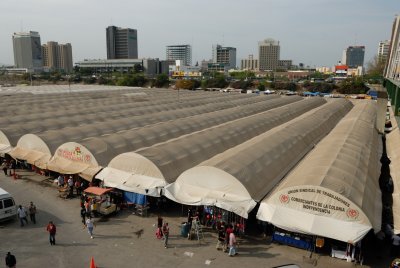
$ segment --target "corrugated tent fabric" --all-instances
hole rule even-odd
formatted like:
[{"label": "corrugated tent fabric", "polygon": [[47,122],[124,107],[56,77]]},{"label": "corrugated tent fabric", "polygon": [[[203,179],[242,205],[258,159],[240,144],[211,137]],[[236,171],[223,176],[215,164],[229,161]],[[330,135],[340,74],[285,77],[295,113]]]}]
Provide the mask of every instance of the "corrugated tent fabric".
[{"label": "corrugated tent fabric", "polygon": [[91,151],[101,165],[106,166],[116,155],[127,152],[133,151],[185,135],[192,133],[231,121],[242,118],[295,102],[303,99],[300,97],[286,97],[282,98],[277,98],[241,106],[192,116],[173,120],[143,127],[143,128],[129,130],[100,137],[86,139],[80,143]]},{"label": "corrugated tent fabric", "polygon": [[[207,113],[222,109],[229,107],[248,105],[255,105],[260,106],[266,101],[276,99],[281,100],[278,96],[271,97],[267,96],[256,97],[240,99],[237,95],[222,95],[227,101],[222,104],[218,103],[222,97],[214,98],[210,97],[197,100],[193,100],[184,105],[195,105],[195,107],[180,110],[180,106],[172,103],[168,104],[172,110],[162,111],[166,106],[159,105],[155,107],[151,106],[146,110],[149,114],[138,116],[127,117],[115,120],[108,120],[104,122],[100,122],[72,127],[66,127],[59,129],[36,134],[37,138],[47,145],[52,153],[62,144],[66,142],[79,142],[90,137],[96,137],[107,134],[112,134],[121,131],[145,126],[175,119],[188,117],[199,114]],[[12,128],[6,128],[7,132],[13,140],[25,131],[23,127],[21,131],[10,132]],[[118,140],[112,143],[108,153],[112,153],[111,147],[118,149]],[[107,159],[102,165],[106,165],[110,159],[122,151],[119,151]],[[137,112],[141,109],[137,108],[129,112],[133,113]],[[151,115],[150,111],[160,111]],[[21,161],[26,159],[20,156]],[[113,136],[106,139],[111,140]],[[143,147],[146,145],[138,145]],[[66,125],[69,124],[67,120]]]},{"label": "corrugated tent fabric", "polygon": [[[223,208],[229,207],[230,212],[240,211],[240,215],[246,217],[256,203],[254,201],[260,201],[286,174],[292,168],[299,162],[301,158],[311,150],[318,141],[322,139],[352,107],[351,101],[343,100],[336,100],[312,110],[271,130],[213,157],[193,168],[182,173],[174,183],[166,187],[166,196],[180,203],[191,205],[194,199],[196,204],[221,206],[221,204],[225,204]],[[243,200],[243,196],[253,200],[253,206],[248,205],[238,208],[237,200]],[[227,187],[236,184],[241,185],[243,193],[237,191],[237,188]],[[223,180],[222,186],[215,183]]]},{"label": "corrugated tent fabric", "polygon": [[184,171],[195,166],[219,153],[231,148],[290,120],[310,110],[326,103],[323,98],[312,98],[293,103],[288,105],[229,122],[175,139],[147,148],[136,151],[136,153],[146,158],[152,163],[154,168],[160,170],[168,183],[172,183]]},{"label": "corrugated tent fabric", "polygon": [[[357,101],[354,107],[338,124],[300,163],[261,203],[257,216],[260,220],[267,221],[283,229],[326,237],[346,242],[354,243],[363,238],[370,229],[380,230],[382,209],[381,204],[381,196],[378,181],[380,167],[379,160],[379,153],[381,144],[376,126],[376,103],[372,101]],[[292,220],[292,217],[302,218],[301,222]]]}]

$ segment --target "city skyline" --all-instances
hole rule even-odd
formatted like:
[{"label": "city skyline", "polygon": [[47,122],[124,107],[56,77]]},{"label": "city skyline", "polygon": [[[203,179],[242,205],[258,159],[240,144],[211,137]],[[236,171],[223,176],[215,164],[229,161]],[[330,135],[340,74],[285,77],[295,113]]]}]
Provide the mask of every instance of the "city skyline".
[{"label": "city skyline", "polygon": [[[235,47],[237,51],[237,65],[251,54],[258,58],[258,42],[270,37],[280,42],[282,59],[292,59],[294,64],[303,63],[310,66],[331,66],[340,61],[342,52],[347,46],[361,45],[366,47],[365,60],[366,65],[377,53],[379,42],[390,38],[390,31],[393,19],[399,7],[397,0],[388,0],[383,3],[371,0],[339,1],[304,0],[295,2],[288,0],[273,0],[267,1],[257,0],[247,3],[238,0],[213,2],[208,0],[202,2],[177,0],[168,3],[160,0],[154,0],[143,3],[122,0],[118,3],[121,8],[113,10],[105,0],[83,2],[72,0],[67,3],[62,1],[45,1],[39,8],[34,0],[23,0],[16,3],[10,0],[5,0],[0,3],[2,14],[0,21],[4,27],[0,34],[1,47],[0,54],[0,64],[13,64],[12,36],[14,32],[38,31],[41,36],[42,43],[57,40],[61,43],[71,43],[74,48],[74,62],[86,59],[107,59],[106,38],[103,30],[110,25],[138,30],[138,42],[139,58],[154,58],[165,59],[165,46],[173,44],[191,44],[193,64],[212,58],[212,45],[217,43],[223,46]],[[219,12],[226,9],[230,12]]]}]

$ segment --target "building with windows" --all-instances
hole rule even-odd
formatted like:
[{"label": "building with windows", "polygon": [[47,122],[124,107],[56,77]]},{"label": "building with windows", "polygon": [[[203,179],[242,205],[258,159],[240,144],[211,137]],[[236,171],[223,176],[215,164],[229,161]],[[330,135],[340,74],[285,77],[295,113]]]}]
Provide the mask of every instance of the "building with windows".
[{"label": "building with windows", "polygon": [[138,48],[137,31],[136,29],[124,28],[114,26],[110,26],[106,28],[107,55],[107,59],[138,59]]},{"label": "building with windows", "polygon": [[222,64],[226,65],[227,69],[232,69],[236,68],[236,48],[230,47],[223,47],[217,44],[212,46],[212,59],[213,63]]},{"label": "building with windows", "polygon": [[166,47],[166,59],[167,61],[172,60],[178,60],[182,61],[183,65],[186,66],[191,66],[192,62],[192,50],[190,45],[186,44],[187,45],[171,45]]},{"label": "building with windows", "polygon": [[279,41],[277,41],[271,38],[258,42],[259,60],[259,70],[262,71],[273,71],[277,69],[279,65],[280,55],[280,48]]},{"label": "building with windows", "polygon": [[29,31],[31,32],[26,32],[14,33],[12,37],[13,44],[14,58],[15,68],[25,68],[32,72],[41,71],[42,67],[42,53],[40,37],[39,33],[34,31]]},{"label": "building with windows", "polygon": [[388,59],[386,63],[385,73],[385,77],[391,79],[397,80],[400,81],[400,15],[397,15],[393,23],[392,29],[392,33],[388,55]]},{"label": "building with windows", "polygon": [[43,65],[44,68],[50,70],[57,70],[68,73],[72,72],[73,68],[72,51],[72,47],[70,43],[63,44],[59,44],[53,41],[50,41],[42,45]]},{"label": "building with windows", "polygon": [[378,59],[382,61],[386,61],[387,58],[389,53],[390,40],[379,41],[378,54],[377,52]]},{"label": "building with windows", "polygon": [[253,55],[249,55],[247,59],[242,59],[241,62],[241,70],[259,71],[259,61],[258,59],[254,59]]},{"label": "building with windows", "polygon": [[363,66],[364,64],[365,46],[349,46],[348,48],[343,51],[342,60],[342,64],[348,66],[352,68],[356,68],[359,66]]},{"label": "building with windows", "polygon": [[102,73],[119,72],[124,73],[131,72],[136,68],[134,67],[138,65],[143,69],[143,73],[147,76],[152,77],[156,75],[161,73],[162,66],[158,58],[153,59],[147,58],[142,59],[121,59],[105,60],[107,59],[101,60],[86,60],[75,63],[79,68],[86,69],[91,69],[95,73]]}]

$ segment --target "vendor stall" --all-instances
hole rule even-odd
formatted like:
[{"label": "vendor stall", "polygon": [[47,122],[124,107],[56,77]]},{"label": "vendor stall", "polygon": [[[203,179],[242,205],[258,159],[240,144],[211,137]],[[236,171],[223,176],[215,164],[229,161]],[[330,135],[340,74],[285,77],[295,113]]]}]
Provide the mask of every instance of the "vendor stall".
[{"label": "vendor stall", "polygon": [[113,190],[113,188],[88,187],[88,188],[84,190],[85,194],[89,197],[91,205],[91,211],[95,214],[108,215],[117,211],[117,207],[115,203],[111,203],[111,200],[110,195]]}]

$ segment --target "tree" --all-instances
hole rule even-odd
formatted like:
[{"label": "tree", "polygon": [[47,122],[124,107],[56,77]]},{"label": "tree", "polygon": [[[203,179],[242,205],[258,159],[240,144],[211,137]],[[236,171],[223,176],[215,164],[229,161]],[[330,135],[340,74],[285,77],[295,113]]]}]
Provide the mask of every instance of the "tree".
[{"label": "tree", "polygon": [[152,84],[156,87],[161,88],[165,86],[168,86],[169,84],[169,78],[167,74],[159,74],[154,81],[154,84]]},{"label": "tree", "polygon": [[176,89],[193,89],[195,85],[194,81],[192,80],[177,80],[175,84]]},{"label": "tree", "polygon": [[376,55],[375,55],[373,59],[367,63],[366,77],[364,78],[369,79],[382,79],[386,61]]}]

